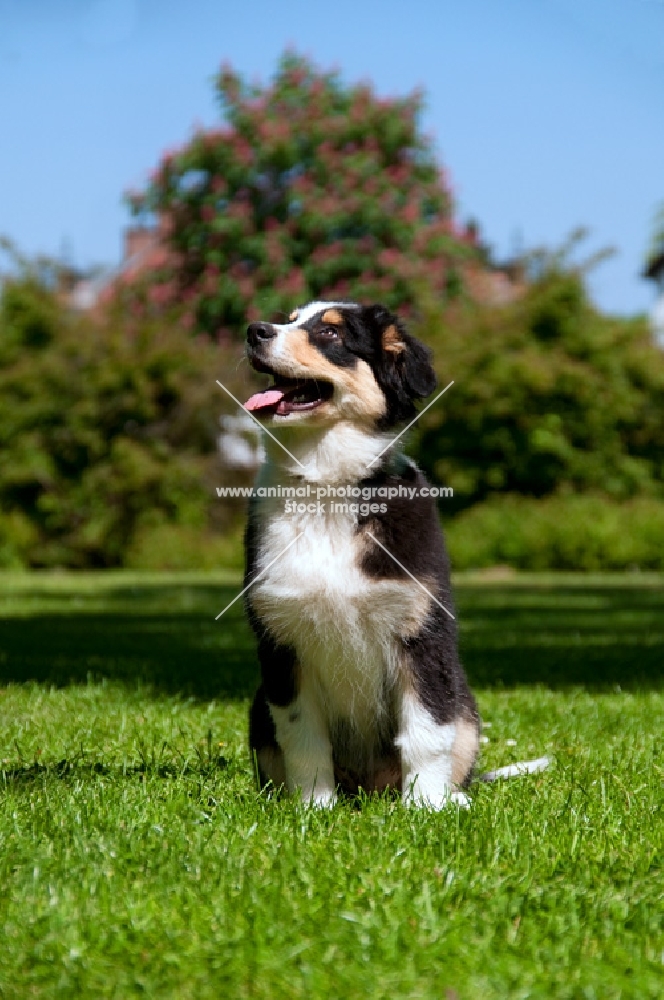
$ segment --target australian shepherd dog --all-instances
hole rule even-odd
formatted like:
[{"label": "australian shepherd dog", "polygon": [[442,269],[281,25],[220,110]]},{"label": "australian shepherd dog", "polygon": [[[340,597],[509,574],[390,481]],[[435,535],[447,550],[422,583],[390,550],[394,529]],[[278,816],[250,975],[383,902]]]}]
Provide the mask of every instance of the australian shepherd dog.
[{"label": "australian shepherd dog", "polygon": [[400,319],[380,305],[316,301],[294,311],[286,323],[252,322],[247,329],[247,355],[254,369],[271,377],[271,386],[251,397],[244,406],[266,427],[267,459],[259,473],[246,531],[246,605],[257,638],[262,680],[250,710],[250,742],[261,785],[285,789],[316,805],[331,805],[339,795],[397,789],[405,801],[440,808],[452,803],[464,806],[478,752],[480,723],[476,704],[460,662],[447,556],[436,507],[423,474],[401,451],[397,433],[416,416],[415,402],[430,395],[437,384],[429,350],[408,333]]}]

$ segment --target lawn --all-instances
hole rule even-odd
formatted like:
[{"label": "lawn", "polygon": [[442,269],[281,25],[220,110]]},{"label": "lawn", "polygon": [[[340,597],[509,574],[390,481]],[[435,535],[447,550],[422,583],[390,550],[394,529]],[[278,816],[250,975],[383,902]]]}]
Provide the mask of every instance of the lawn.
[{"label": "lawn", "polygon": [[108,574],[0,577],[0,927],[0,998],[192,998],[426,998],[467,1000],[545,997],[608,1000],[664,997],[664,765],[664,580],[660,577],[519,577],[503,582],[464,577],[456,585],[464,659],[486,723],[482,768],[549,753],[555,762],[545,774],[473,788],[471,810],[436,813],[405,807],[386,797],[317,811],[257,794],[246,748],[246,709],[258,667],[240,601],[217,622],[213,619],[238,590],[232,577]]}]

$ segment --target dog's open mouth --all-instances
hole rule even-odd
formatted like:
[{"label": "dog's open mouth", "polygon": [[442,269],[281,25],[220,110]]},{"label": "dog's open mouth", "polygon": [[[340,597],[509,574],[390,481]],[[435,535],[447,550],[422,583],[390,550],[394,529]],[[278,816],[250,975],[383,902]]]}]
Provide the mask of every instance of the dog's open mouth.
[{"label": "dog's open mouth", "polygon": [[274,374],[275,384],[266,389],[251,396],[244,404],[244,408],[260,417],[275,415],[287,415],[294,412],[313,410],[331,398],[333,393],[333,384],[322,380],[290,378]]}]

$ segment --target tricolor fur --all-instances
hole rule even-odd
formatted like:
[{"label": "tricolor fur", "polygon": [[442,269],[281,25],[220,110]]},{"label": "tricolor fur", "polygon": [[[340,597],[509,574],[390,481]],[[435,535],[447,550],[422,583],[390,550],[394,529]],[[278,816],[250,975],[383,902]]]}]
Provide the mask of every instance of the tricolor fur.
[{"label": "tricolor fur", "polygon": [[[350,514],[285,512],[283,498],[253,499],[246,536],[246,584],[259,577],[246,593],[248,613],[257,636],[262,680],[250,713],[250,741],[262,783],[301,793],[305,800],[331,804],[339,793],[398,788],[405,799],[439,808],[451,801],[465,802],[463,791],[471,779],[479,745],[479,716],[459,659],[448,563],[434,500],[420,497],[391,499],[380,512]],[[255,368],[272,376],[274,385],[251,398],[246,405],[287,448],[290,456],[267,436],[268,459],[259,474],[259,485],[345,484],[420,487],[428,485],[419,469],[390,442],[416,411],[414,402],[431,394],[436,383],[429,350],[409,335],[397,318],[383,307],[340,302],[314,302],[295,312],[286,324],[252,323],[248,330],[248,357]]]}]

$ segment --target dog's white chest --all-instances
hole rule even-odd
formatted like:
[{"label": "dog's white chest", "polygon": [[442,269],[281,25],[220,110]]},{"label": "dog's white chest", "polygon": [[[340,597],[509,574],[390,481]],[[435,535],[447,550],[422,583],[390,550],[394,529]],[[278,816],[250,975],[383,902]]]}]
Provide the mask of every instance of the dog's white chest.
[{"label": "dog's white chest", "polygon": [[292,515],[272,512],[261,523],[258,570],[270,567],[252,589],[250,602],[275,636],[295,649],[304,682],[314,684],[329,718],[348,718],[360,724],[380,713],[386,692],[394,678],[398,653],[398,635],[403,633],[404,621],[413,616],[420,617],[427,598],[412,581],[373,579],[361,569],[362,542],[354,517],[336,513]]},{"label": "dog's white chest", "polygon": [[262,525],[258,570],[275,561],[255,587],[252,600],[269,619],[271,628],[287,641],[300,645],[306,640],[333,639],[336,632],[350,639],[354,626],[362,621],[366,627],[370,622],[372,610],[380,613],[380,607],[373,607],[380,586],[364,574],[359,565],[360,548],[354,519],[343,514],[307,514],[302,515],[272,514]]}]

